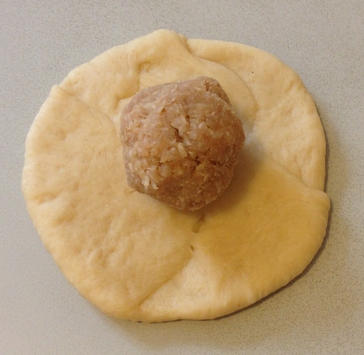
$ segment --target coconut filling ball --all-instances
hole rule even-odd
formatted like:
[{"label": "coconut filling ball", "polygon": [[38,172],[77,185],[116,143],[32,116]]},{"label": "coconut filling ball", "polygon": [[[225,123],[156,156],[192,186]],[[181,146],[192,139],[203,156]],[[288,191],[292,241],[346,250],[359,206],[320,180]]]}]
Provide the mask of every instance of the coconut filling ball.
[{"label": "coconut filling ball", "polygon": [[138,191],[149,195],[179,210],[190,211],[199,209],[213,201],[224,192],[231,182],[236,164],[244,142],[244,134],[241,120],[234,114],[229,98],[216,80],[208,77],[199,77],[195,79],[148,87],[138,92],[126,106],[121,115],[121,136],[127,180],[130,187]]}]

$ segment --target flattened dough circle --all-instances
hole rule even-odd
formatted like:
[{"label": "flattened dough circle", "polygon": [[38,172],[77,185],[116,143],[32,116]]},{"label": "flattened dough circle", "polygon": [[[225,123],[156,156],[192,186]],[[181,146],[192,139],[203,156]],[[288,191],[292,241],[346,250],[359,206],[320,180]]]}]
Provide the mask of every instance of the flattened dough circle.
[{"label": "flattened dough circle", "polygon": [[[258,49],[234,43],[202,40],[188,40],[183,36],[170,31],[161,30],[123,45],[115,47],[72,71],[59,86],[54,86],[34,121],[27,137],[22,186],[29,213],[45,245],[68,280],[87,299],[108,315],[126,319],[152,322],[180,319],[208,319],[218,317],[248,306],[288,283],[305,269],[318,250],[325,235],[330,204],[328,196],[323,192],[325,168],[325,139],[321,123],[312,100],[297,74],[271,55]],[[122,108],[139,89],[147,86],[195,77],[200,74],[216,78],[228,94],[236,112],[243,121],[247,140],[231,185],[221,198],[201,210],[191,213],[179,212],[148,196],[133,191],[127,186],[119,137],[118,117]]]}]

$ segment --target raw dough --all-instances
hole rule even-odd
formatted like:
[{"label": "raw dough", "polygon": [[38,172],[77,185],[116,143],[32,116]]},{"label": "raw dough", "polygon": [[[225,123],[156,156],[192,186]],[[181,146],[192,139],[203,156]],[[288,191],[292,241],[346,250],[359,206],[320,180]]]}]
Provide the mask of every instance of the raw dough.
[{"label": "raw dough", "polygon": [[[325,173],[325,136],[313,102],[298,76],[281,62],[266,52],[239,44],[204,40],[188,40],[183,36],[170,31],[161,30],[126,44],[113,48],[72,71],[59,86],[54,86],[32,125],[27,138],[22,186],[29,213],[45,245],[68,280],[87,299],[109,316],[151,322],[181,319],[205,319],[218,317],[248,306],[288,283],[305,269],[318,250],[325,235],[330,204],[328,196],[323,192]],[[238,116],[242,119],[246,135],[246,143],[230,186],[222,196],[201,210],[193,212],[180,212],[148,196],[134,191],[128,187],[123,166],[118,117],[123,107],[140,88],[199,76],[206,75],[217,79],[227,93]]]}]

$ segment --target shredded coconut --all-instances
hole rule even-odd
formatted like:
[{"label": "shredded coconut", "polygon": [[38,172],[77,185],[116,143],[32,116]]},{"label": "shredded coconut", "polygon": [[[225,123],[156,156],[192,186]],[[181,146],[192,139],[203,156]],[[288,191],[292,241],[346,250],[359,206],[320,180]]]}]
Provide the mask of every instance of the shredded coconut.
[{"label": "shredded coconut", "polygon": [[150,87],[139,91],[124,109],[121,115],[121,139],[124,149],[124,158],[128,184],[137,191],[148,194],[180,210],[196,210],[215,200],[230,184],[240,151],[244,142],[244,134],[241,121],[233,112],[229,99],[219,83],[214,79],[207,77],[199,77],[195,79]]}]

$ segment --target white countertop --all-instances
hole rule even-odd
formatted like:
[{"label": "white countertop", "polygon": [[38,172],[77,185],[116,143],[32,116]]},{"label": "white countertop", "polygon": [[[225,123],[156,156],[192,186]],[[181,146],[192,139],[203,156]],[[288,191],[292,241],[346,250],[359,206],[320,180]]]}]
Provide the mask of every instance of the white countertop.
[{"label": "white countertop", "polygon": [[[364,2],[360,0],[248,1],[123,1],[35,1],[3,0],[1,4],[0,145],[1,162],[0,249],[0,354],[306,354],[364,354],[364,107]],[[142,324],[110,319],[91,306],[64,278],[43,246],[27,213],[20,187],[25,137],[36,114],[53,84],[59,83],[70,70],[115,45],[123,43],[159,28],[167,28],[184,34],[190,38],[218,39],[249,44],[273,53],[298,72],[315,100],[326,131],[328,143],[328,168],[327,191],[333,203],[327,238],[321,251],[304,275],[288,286],[254,306],[230,316],[214,321],[183,321],[160,324]]]}]

